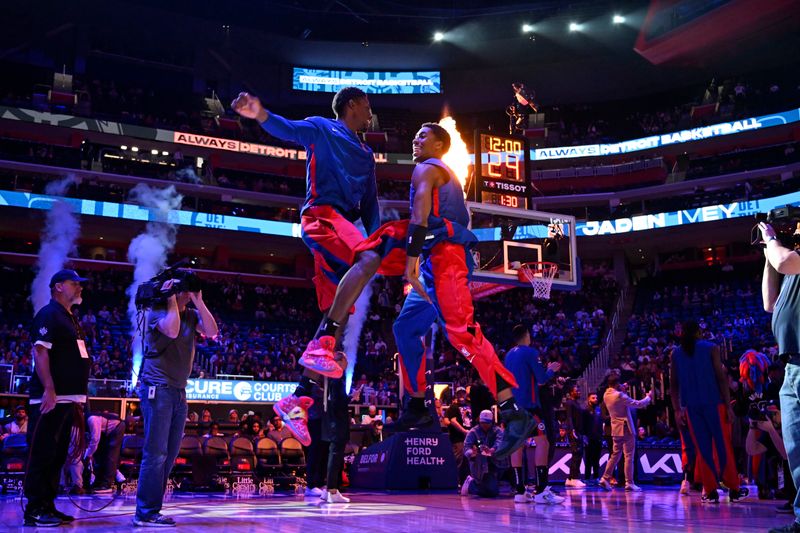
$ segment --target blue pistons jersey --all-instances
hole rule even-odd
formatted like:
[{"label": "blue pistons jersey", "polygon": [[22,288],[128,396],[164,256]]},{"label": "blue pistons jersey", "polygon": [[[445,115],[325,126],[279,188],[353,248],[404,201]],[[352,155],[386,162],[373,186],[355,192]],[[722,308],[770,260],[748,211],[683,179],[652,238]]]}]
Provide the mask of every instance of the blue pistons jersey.
[{"label": "blue pistons jersey", "polygon": [[[448,177],[447,183],[433,190],[432,197],[431,211],[428,218],[428,235],[423,251],[429,251],[436,244],[444,240],[470,246],[477,242],[477,238],[468,228],[470,221],[470,215],[465,202],[463,189],[458,179],[450,168],[442,160],[435,158],[431,158],[417,164],[424,164],[436,166],[443,170]],[[413,204],[416,191],[412,182],[410,193],[411,210],[413,210]]]}]

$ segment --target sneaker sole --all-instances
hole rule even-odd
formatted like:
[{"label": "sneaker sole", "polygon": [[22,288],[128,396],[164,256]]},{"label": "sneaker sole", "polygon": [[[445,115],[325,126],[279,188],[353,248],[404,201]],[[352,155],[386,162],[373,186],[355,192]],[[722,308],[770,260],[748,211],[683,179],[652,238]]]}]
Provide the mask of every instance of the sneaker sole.
[{"label": "sneaker sole", "polygon": [[27,521],[22,522],[24,527],[59,527],[66,522],[50,523],[40,523],[34,520],[32,521]]},{"label": "sneaker sole", "polygon": [[300,357],[299,364],[303,367],[318,373],[326,377],[337,379],[342,378],[344,371],[339,365],[334,363],[333,367],[321,367],[308,360],[304,357]]},{"label": "sneaker sole", "polygon": [[132,523],[137,527],[144,527],[159,528],[176,527],[177,524],[161,524],[134,519]]},{"label": "sneaker sole", "polygon": [[278,403],[273,405],[274,412],[279,415],[286,425],[292,434],[301,444],[305,446],[309,446],[312,442],[309,434],[304,435],[298,431],[295,425],[293,420],[279,407]]}]

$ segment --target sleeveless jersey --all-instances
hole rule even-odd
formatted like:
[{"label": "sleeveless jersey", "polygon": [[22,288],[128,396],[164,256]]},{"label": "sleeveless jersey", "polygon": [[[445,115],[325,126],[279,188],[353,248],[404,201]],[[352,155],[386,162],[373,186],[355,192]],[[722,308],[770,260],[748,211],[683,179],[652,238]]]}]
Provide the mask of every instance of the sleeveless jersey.
[{"label": "sleeveless jersey", "polygon": [[681,405],[686,407],[691,406],[702,406],[717,405],[722,403],[716,376],[713,367],[711,355],[713,344],[707,341],[697,340],[695,347],[694,355],[690,356],[684,352],[680,345],[675,348],[672,356],[676,362],[679,384]]},{"label": "sleeveless jersey", "polygon": [[[431,158],[417,164],[426,164],[438,167],[446,173],[449,179],[446,183],[433,190],[431,211],[428,218],[428,234],[425,245],[423,250],[428,251],[437,243],[446,240],[470,246],[477,242],[477,238],[468,228],[470,221],[470,215],[467,209],[461,184],[451,169],[439,159]],[[410,193],[411,210],[413,210],[413,204],[416,191],[412,182]]]}]

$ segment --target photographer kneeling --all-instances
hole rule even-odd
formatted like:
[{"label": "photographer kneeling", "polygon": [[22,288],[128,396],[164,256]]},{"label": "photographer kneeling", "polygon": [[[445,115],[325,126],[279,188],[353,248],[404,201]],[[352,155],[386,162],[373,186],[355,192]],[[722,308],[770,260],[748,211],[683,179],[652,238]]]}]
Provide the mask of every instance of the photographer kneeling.
[{"label": "photographer kneeling", "polygon": [[[145,432],[142,461],[138,484],[136,512],[133,521],[135,526],[167,527],[176,525],[174,520],[160,514],[165,489],[170,472],[179,452],[188,410],[185,388],[192,369],[195,350],[195,333],[198,332],[207,337],[215,337],[218,332],[217,324],[203,301],[199,281],[193,273],[179,270],[172,273],[179,279],[167,279],[158,289],[159,293],[169,297],[154,301],[146,316],[145,351],[139,375],[139,392]],[[186,307],[191,302],[195,309]]]},{"label": "photographer kneeling", "polygon": [[[779,349],[781,359],[786,362],[785,377],[780,393],[783,438],[795,487],[800,483],[800,318],[800,256],[797,249],[797,236],[800,232],[795,230],[788,247],[782,243],[773,227],[762,221],[758,226],[765,247],[764,252],[766,258],[762,280],[762,294],[765,311],[773,313],[772,322],[772,330]],[[794,500],[795,521],[784,527],[770,530],[774,532],[800,532],[800,494]]]},{"label": "photographer kneeling", "polygon": [[494,498],[499,494],[498,479],[504,469],[508,469],[509,463],[507,459],[499,460],[493,456],[502,439],[502,430],[494,424],[494,416],[491,410],[482,410],[479,416],[479,423],[467,433],[464,443],[464,456],[469,460],[470,472],[462,487],[461,496],[472,494],[487,498]]}]

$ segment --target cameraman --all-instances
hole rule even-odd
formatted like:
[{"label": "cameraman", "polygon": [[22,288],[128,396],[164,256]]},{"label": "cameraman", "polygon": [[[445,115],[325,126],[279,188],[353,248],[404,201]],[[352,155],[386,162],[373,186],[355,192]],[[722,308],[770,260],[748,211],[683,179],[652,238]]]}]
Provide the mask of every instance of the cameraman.
[{"label": "cameraman", "polygon": [[[800,319],[800,259],[796,248],[792,250],[783,245],[771,225],[761,221],[758,226],[765,246],[764,253],[766,258],[762,280],[762,294],[765,311],[773,313],[772,322],[772,329],[782,360],[786,361],[785,376],[780,392],[783,438],[795,487],[800,483]],[[784,528],[772,531],[800,532],[800,494],[794,500],[795,521]],[[778,275],[784,276],[782,281]],[[799,233],[796,229],[795,236]]]},{"label": "cameraman", "polygon": [[[175,526],[174,520],[160,514],[165,489],[170,472],[179,452],[188,410],[185,389],[188,378],[192,370],[195,351],[195,333],[198,332],[206,337],[215,337],[218,332],[217,324],[202,298],[202,290],[195,292],[177,292],[166,299],[166,307],[155,306],[147,313],[145,337],[146,349],[140,372],[139,393],[144,424],[145,437],[141,467],[138,484],[136,512],[133,521],[134,526],[157,527]],[[174,279],[165,282],[160,291],[169,294],[179,283],[178,290],[183,286],[194,286],[185,279],[179,280]],[[194,309],[186,308],[189,301],[194,305]]]}]

